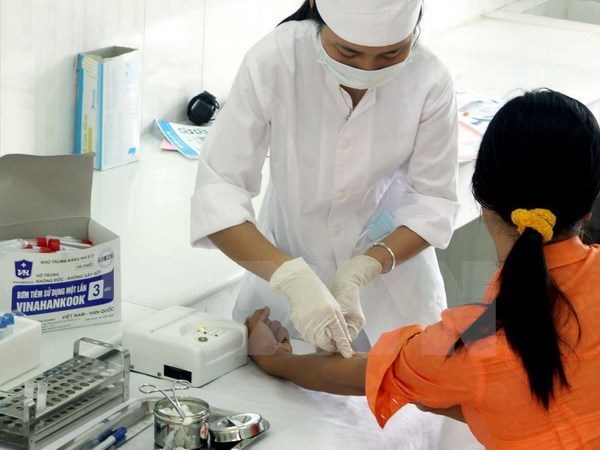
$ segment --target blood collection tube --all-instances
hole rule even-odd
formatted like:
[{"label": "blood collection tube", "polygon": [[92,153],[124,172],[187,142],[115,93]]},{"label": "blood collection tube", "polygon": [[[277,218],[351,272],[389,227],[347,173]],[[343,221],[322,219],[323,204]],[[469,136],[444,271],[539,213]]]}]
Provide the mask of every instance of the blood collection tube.
[{"label": "blood collection tube", "polygon": [[40,247],[48,247],[48,243],[46,238],[42,237],[37,237],[39,238],[30,239],[26,239],[27,242],[33,245],[36,245]]},{"label": "blood collection tube", "polygon": [[47,381],[39,381],[37,384],[37,394],[36,411],[36,415],[42,412],[46,409],[47,397],[48,385]]},{"label": "blood collection tube", "polygon": [[58,240],[61,245],[80,249],[84,248],[88,248],[94,245],[93,244],[92,241],[85,239],[75,239],[69,236],[64,237],[50,236],[45,236],[49,241],[54,240]]},{"label": "blood collection tube", "polygon": [[53,252],[64,251],[76,251],[78,248],[68,246],[67,244],[63,245],[61,245],[62,243],[57,239],[49,239],[48,242],[48,246]]},{"label": "blood collection tube", "polygon": [[24,396],[29,399],[33,399],[34,397],[34,392],[35,386],[34,381],[30,380],[25,381],[24,390]]},{"label": "blood collection tube", "polygon": [[22,253],[20,252],[27,253],[52,253],[51,249],[47,247],[33,247],[29,245],[29,246],[22,248],[0,248],[0,253]]},{"label": "blood collection tube", "polygon": [[[33,246],[44,247],[51,247],[50,242],[58,242],[60,246],[67,247],[78,249],[83,249],[88,248],[93,246],[93,244],[90,240],[84,239],[74,239],[69,236],[65,237],[61,237],[49,235],[45,237],[27,238],[23,240],[27,242],[26,243]],[[0,246],[2,245],[0,242]]]},{"label": "blood collection tube", "polygon": [[24,248],[27,244],[26,240],[20,239],[10,239],[12,240],[0,241],[0,252],[4,249],[11,248]]}]

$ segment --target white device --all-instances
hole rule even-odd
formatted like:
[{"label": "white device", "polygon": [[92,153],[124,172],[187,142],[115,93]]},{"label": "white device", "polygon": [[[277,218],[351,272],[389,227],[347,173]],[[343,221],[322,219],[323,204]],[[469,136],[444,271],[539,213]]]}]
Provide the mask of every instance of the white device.
[{"label": "white device", "polygon": [[0,374],[0,385],[38,366],[40,360],[42,336],[41,326],[38,321],[22,316],[14,316],[14,328],[12,334],[0,339]]},{"label": "white device", "polygon": [[131,370],[161,378],[186,380],[195,386],[201,386],[247,363],[247,329],[243,324],[186,307],[174,306],[158,312],[150,317],[130,325],[123,331],[122,346],[130,352],[131,362]]}]

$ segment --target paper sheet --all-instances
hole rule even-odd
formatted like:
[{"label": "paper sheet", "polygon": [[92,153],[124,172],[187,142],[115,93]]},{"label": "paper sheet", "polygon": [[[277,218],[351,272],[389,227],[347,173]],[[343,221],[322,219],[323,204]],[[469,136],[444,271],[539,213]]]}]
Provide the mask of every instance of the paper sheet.
[{"label": "paper sheet", "polygon": [[[195,159],[199,158],[202,144],[208,133],[209,126],[193,126],[174,123],[156,119],[156,124],[164,136],[172,146],[184,156],[191,159]],[[164,148],[161,144],[161,148]]]},{"label": "paper sheet", "polygon": [[492,118],[502,105],[500,101],[490,97],[472,92],[462,91],[457,91],[457,103],[459,114],[459,161],[466,161],[476,159],[480,144],[483,136]]}]

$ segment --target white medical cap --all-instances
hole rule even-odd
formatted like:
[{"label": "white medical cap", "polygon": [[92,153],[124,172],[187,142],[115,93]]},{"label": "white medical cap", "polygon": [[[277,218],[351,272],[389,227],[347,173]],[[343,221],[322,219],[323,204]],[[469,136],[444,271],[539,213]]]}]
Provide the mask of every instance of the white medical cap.
[{"label": "white medical cap", "polygon": [[422,5],[422,0],[316,0],[316,6],[326,25],[330,27],[333,32],[346,41],[359,45],[370,46],[386,46],[402,41],[411,35],[416,25]]}]

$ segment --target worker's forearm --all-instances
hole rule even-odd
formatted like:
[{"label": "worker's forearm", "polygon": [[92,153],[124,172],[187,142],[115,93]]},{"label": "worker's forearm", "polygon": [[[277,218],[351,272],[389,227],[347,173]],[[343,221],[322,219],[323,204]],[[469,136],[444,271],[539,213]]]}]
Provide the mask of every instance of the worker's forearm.
[{"label": "worker's forearm", "polygon": [[319,391],[342,395],[364,395],[367,360],[367,354],[356,354],[351,358],[344,358],[340,355],[320,354],[296,355],[286,352],[278,352],[272,356],[253,356],[254,361],[265,371],[270,374],[290,381],[304,388]]},{"label": "worker's forearm", "polygon": [[[416,255],[431,245],[419,235],[407,227],[401,226],[382,240],[393,252],[396,260],[396,266]],[[387,250],[380,246],[374,246],[368,250],[365,254],[379,261],[383,269],[383,273],[388,272],[392,266],[392,260],[391,256]]]},{"label": "worker's forearm", "polygon": [[218,248],[230,258],[243,267],[260,277],[268,281],[275,270],[282,264],[292,258],[271,244],[258,230],[255,225],[249,222],[245,222],[242,224],[225,229],[210,235],[208,237]]}]

